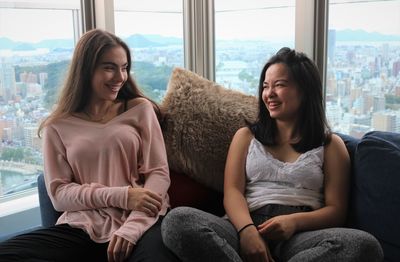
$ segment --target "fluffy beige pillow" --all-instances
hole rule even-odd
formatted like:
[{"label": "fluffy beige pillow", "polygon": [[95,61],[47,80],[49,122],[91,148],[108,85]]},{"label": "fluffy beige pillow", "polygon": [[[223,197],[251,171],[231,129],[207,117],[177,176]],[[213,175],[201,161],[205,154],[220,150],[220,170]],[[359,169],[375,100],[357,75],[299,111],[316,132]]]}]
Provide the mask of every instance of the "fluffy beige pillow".
[{"label": "fluffy beige pillow", "polygon": [[254,121],[257,113],[257,98],[240,92],[227,89],[192,72],[181,68],[175,68],[172,73],[166,94],[160,106],[165,114],[165,120],[163,124],[163,131],[170,169],[176,172],[182,172],[202,184],[218,191],[223,192],[223,176],[227,153],[232,137],[239,128],[245,125],[245,120]]}]

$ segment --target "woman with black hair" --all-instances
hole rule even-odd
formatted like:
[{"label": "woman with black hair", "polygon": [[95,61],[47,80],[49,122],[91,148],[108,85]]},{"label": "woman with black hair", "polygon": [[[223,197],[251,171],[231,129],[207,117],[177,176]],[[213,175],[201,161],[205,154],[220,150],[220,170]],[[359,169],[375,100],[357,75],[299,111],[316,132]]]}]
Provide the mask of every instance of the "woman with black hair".
[{"label": "woman with black hair", "polygon": [[327,123],[323,107],[322,86],[317,67],[306,55],[287,48],[282,48],[267,62],[261,73],[258,96],[259,104],[258,120],[238,130],[234,136],[230,146],[225,167],[224,188],[224,206],[228,217],[222,218],[191,208],[176,208],[167,215],[162,224],[162,233],[164,242],[182,261],[363,261],[381,261],[383,257],[382,250],[377,240],[371,235],[363,231],[341,227],[345,223],[348,205],[350,165],[349,156],[345,145],[339,136],[332,133]]}]

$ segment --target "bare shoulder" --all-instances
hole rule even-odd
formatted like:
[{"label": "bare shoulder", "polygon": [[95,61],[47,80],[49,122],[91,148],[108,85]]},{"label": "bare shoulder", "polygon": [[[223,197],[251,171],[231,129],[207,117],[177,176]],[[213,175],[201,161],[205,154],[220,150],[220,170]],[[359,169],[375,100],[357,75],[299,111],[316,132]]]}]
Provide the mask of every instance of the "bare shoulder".
[{"label": "bare shoulder", "polygon": [[336,134],[332,134],[331,136],[331,140],[327,147],[331,147],[335,148],[339,147],[340,148],[346,148],[346,147],[341,137]]},{"label": "bare shoulder", "polygon": [[244,138],[252,138],[253,136],[253,135],[249,128],[247,127],[242,127],[240,128],[236,131],[235,136],[237,136],[243,139]]},{"label": "bare shoulder", "polygon": [[326,146],[325,147],[325,154],[329,156],[330,155],[336,156],[341,155],[344,157],[348,157],[348,154],[346,146],[344,142],[341,138],[341,137],[335,134],[332,134],[330,143]]},{"label": "bare shoulder", "polygon": [[243,127],[239,129],[238,129],[235,134],[233,138],[232,143],[233,144],[239,145],[247,147],[250,143],[250,142],[254,137],[253,133],[252,133],[248,127]]},{"label": "bare shoulder", "polygon": [[128,110],[140,104],[146,103],[150,105],[151,105],[151,102],[145,98],[139,97],[137,98],[136,98],[128,100],[127,105],[127,110]]}]

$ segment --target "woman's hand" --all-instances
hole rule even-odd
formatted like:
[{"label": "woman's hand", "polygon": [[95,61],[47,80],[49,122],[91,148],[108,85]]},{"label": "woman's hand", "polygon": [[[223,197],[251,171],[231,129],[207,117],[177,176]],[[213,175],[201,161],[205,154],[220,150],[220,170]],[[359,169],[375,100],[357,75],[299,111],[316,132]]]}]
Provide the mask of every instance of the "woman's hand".
[{"label": "woman's hand", "polygon": [[241,256],[244,262],[249,262],[274,262],[271,255],[268,247],[255,227],[251,226],[252,227],[245,228],[240,234],[240,238]]},{"label": "woman's hand", "polygon": [[130,188],[128,192],[128,207],[130,210],[134,210],[143,212],[149,215],[154,217],[158,214],[161,209],[162,203],[162,197],[157,194],[147,189],[143,188]]},{"label": "woman's hand", "polygon": [[131,254],[134,246],[132,243],[125,239],[119,236],[115,235],[113,235],[109,243],[107,251],[108,261],[111,262],[122,262],[126,260]]},{"label": "woman's hand", "polygon": [[266,236],[267,239],[276,240],[286,240],[290,238],[296,231],[296,225],[294,220],[292,216],[290,215],[280,215],[267,220],[263,223],[258,226],[258,230],[260,234]]}]

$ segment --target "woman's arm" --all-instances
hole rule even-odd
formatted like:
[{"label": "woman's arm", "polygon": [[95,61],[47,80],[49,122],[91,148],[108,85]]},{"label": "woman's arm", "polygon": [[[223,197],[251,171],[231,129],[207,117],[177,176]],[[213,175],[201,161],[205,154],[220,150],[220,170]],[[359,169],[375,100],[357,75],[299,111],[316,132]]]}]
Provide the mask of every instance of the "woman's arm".
[{"label": "woman's arm", "polygon": [[246,183],[246,174],[245,170],[247,153],[250,142],[253,136],[250,130],[246,127],[238,130],[233,138],[228,152],[224,177],[224,206],[227,214],[230,220],[236,228],[239,233],[241,252],[242,258],[246,261],[272,261],[270,253],[266,244],[261,237],[255,226],[246,226],[253,223],[244,194]]},{"label": "woman's arm", "polygon": [[162,200],[162,204],[157,214],[150,216],[145,212],[135,210],[131,212],[128,218],[118,231],[116,231],[115,234],[124,238],[135,244],[140,238],[158,219],[159,215],[164,215],[169,205],[167,193],[170,183],[169,170],[165,146],[163,137],[159,123],[152,106],[151,103],[143,99],[135,99],[137,102],[146,103],[146,109],[143,113],[139,123],[141,140],[141,156],[139,160],[139,168],[138,173],[145,178],[143,189],[148,190],[160,196]]},{"label": "woman's arm", "polygon": [[164,139],[159,122],[152,105],[147,99],[141,98],[137,98],[129,101],[128,107],[132,107],[144,103],[146,108],[138,124],[140,126],[141,148],[141,156],[138,160],[138,174],[143,176],[145,180],[143,188],[150,190],[160,196],[163,200],[166,198],[168,189],[170,185],[169,169]]},{"label": "woman's arm", "polygon": [[252,138],[252,134],[248,128],[242,128],[237,131],[232,140],[228,153],[225,167],[224,178],[224,207],[229,218],[237,230],[250,223],[252,223],[246,199],[244,195],[246,183],[245,167],[248,147]]},{"label": "woman's arm", "polygon": [[74,175],[71,167],[67,160],[67,150],[57,130],[52,126],[48,126],[44,129],[43,144],[44,166],[45,181],[48,193],[56,210],[61,211],[74,211],[92,209],[107,207],[118,207],[126,209],[129,186],[113,187],[108,187],[97,183],[81,184],[75,182]]},{"label": "woman's arm", "polygon": [[289,239],[296,231],[306,231],[319,229],[338,226],[342,226],[346,219],[348,203],[350,166],[350,159],[345,145],[339,136],[333,134],[331,141],[324,149],[324,162],[323,166],[324,178],[324,193],[325,203],[324,207],[314,211],[308,212],[296,213],[288,215],[277,216],[267,221],[259,226],[260,233],[264,234],[272,239]]}]

